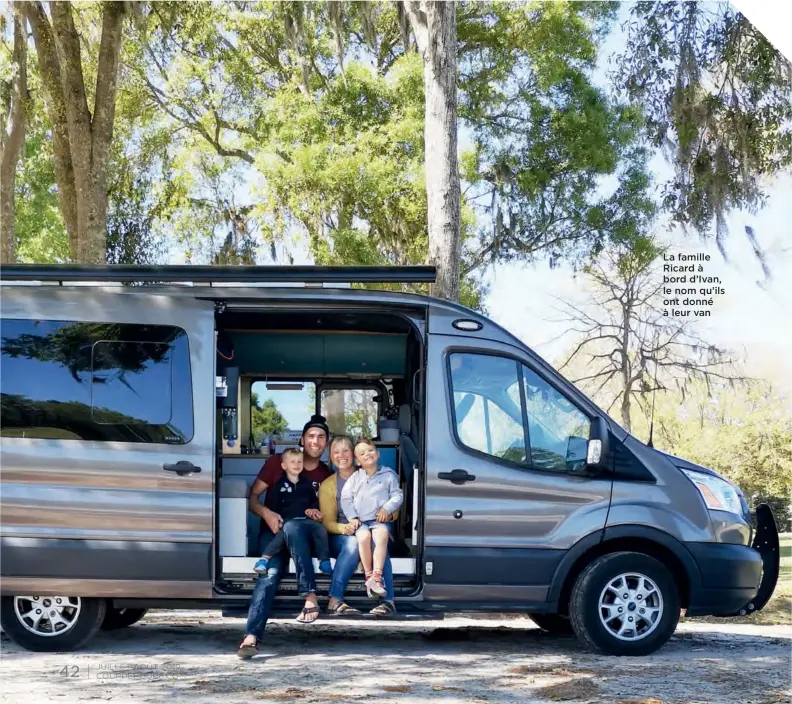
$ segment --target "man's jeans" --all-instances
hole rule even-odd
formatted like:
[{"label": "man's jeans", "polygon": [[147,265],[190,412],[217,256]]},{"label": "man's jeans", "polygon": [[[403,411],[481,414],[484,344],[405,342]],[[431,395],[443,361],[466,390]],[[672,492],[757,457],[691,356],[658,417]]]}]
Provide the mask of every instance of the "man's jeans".
[{"label": "man's jeans", "polygon": [[[289,553],[284,550],[270,559],[267,574],[259,577],[256,582],[249,608],[245,635],[254,635],[259,641],[263,636],[264,629],[271,612],[273,601],[281,579],[288,567]],[[283,530],[288,548],[294,561],[298,577],[298,586],[300,597],[315,591],[315,578],[311,556],[310,533],[303,527],[308,521],[290,521],[284,524]],[[265,530],[260,539],[260,546],[267,546],[274,536],[269,530]]]},{"label": "man's jeans", "polygon": [[[342,600],[349,581],[359,563],[359,550],[356,535],[341,535],[335,534],[330,536],[330,546],[331,554],[336,557],[336,561],[329,593],[330,597]],[[383,579],[387,592],[384,598],[390,602],[394,599],[392,567],[390,557],[386,556],[383,571]]]}]

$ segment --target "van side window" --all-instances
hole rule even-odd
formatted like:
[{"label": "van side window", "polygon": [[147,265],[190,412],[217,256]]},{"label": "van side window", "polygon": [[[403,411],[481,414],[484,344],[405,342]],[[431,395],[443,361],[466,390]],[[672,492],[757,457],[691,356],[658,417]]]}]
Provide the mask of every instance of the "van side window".
[{"label": "van side window", "polygon": [[190,441],[193,433],[192,383],[187,335],[182,329],[171,326],[4,319],[1,324],[2,352],[0,422],[3,436],[98,441],[182,444]]},{"label": "van side window", "polygon": [[[508,358],[476,354],[454,353],[450,355],[451,378],[453,393],[455,422],[458,436],[461,442],[472,449],[503,459],[522,464],[526,463],[526,438],[522,421],[521,403],[519,397],[519,367],[517,362]],[[515,389],[517,395],[516,402],[514,396]]]},{"label": "van side window", "polygon": [[580,468],[585,464],[590,427],[590,419],[556,390],[523,364],[522,369],[524,384],[532,466],[547,470],[568,471]]}]

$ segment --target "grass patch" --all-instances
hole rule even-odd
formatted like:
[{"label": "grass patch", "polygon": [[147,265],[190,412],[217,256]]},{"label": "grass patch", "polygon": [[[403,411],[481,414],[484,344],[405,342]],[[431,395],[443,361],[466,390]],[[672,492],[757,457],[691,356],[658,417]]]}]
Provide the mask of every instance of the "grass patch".
[{"label": "grass patch", "polygon": [[779,535],[780,549],[780,573],[779,582],[783,581],[788,582],[792,581],[792,533],[783,533]]},{"label": "grass patch", "polygon": [[412,690],[412,686],[408,685],[385,685],[382,689],[387,692],[396,693],[410,693]]}]

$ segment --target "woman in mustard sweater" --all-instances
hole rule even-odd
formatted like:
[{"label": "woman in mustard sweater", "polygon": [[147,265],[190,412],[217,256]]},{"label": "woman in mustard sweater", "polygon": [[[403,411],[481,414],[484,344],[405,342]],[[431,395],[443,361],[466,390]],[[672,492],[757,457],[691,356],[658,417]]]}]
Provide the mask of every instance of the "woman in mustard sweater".
[{"label": "woman in mustard sweater", "polygon": [[[338,435],[333,438],[329,448],[330,459],[337,472],[321,483],[319,490],[319,506],[323,517],[322,521],[329,535],[331,553],[336,559],[329,595],[328,612],[336,615],[358,613],[358,609],[353,609],[343,601],[344,593],[350,578],[359,564],[359,552],[357,538],[340,505],[340,499],[344,484],[356,471],[353,452],[353,442],[348,436]],[[372,614],[386,616],[395,612],[392,569],[389,556],[387,556],[383,571],[383,579],[386,589],[384,600],[371,610]]]}]

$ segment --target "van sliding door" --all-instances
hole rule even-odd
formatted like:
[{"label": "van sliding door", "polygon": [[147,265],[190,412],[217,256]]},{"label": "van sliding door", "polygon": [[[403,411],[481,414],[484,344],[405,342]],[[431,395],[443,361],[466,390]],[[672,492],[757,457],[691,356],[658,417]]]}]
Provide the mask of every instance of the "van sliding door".
[{"label": "van sliding door", "polygon": [[2,462],[2,584],[4,593],[22,593],[161,598],[211,598],[212,581],[214,397],[214,318],[212,302],[143,293],[109,293],[86,288],[84,292],[27,288],[3,291],[2,352],[3,423]]}]

